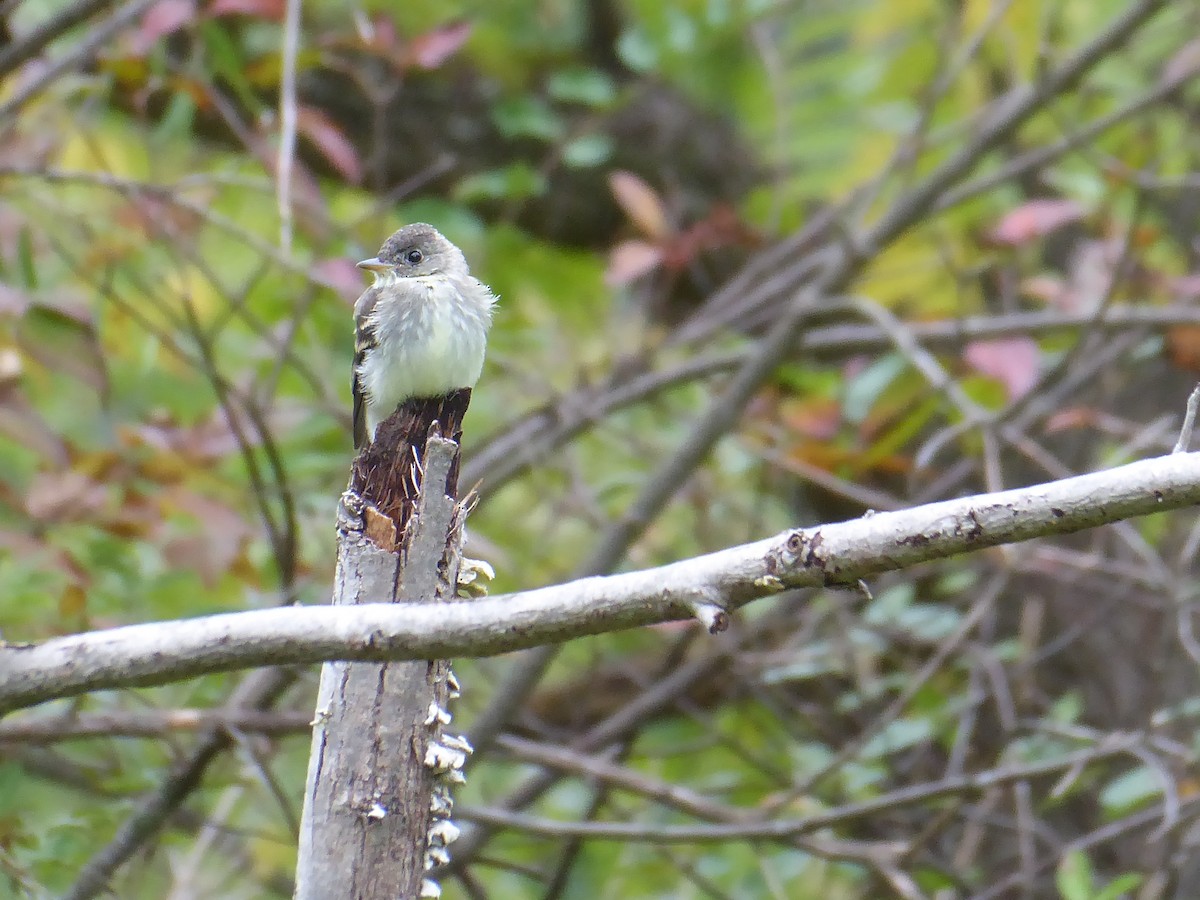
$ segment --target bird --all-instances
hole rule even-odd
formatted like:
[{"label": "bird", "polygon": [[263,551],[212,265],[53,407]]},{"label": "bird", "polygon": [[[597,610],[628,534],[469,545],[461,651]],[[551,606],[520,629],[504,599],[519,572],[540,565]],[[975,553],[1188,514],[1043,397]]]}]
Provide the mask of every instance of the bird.
[{"label": "bird", "polygon": [[352,379],[354,448],[358,451],[373,442],[377,426],[407,400],[437,398],[464,388],[473,388],[481,375],[496,296],[488,286],[472,276],[463,252],[429,223],[413,223],[400,228],[384,242],[377,256],[356,264],[374,275],[374,282],[359,298],[354,306],[355,350]]}]

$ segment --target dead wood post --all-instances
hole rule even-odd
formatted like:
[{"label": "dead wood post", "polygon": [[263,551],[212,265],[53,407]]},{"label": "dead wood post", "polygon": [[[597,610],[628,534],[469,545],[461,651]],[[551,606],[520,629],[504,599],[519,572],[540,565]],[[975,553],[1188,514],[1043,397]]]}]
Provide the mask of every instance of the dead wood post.
[{"label": "dead wood post", "polygon": [[[450,819],[450,786],[460,779],[470,745],[445,727],[450,724],[448,704],[458,693],[448,660],[378,664],[337,662],[324,665],[318,693],[300,839],[295,898],[299,900],[386,900],[438,896],[440,890],[428,870],[449,860],[446,848],[458,834]],[[456,499],[460,425],[471,392],[461,391],[435,401],[410,401],[379,427],[375,440],[355,461],[350,487],[342,496],[337,522],[338,556],[333,603],[348,604],[390,601],[443,602],[455,600],[464,511]]]}]

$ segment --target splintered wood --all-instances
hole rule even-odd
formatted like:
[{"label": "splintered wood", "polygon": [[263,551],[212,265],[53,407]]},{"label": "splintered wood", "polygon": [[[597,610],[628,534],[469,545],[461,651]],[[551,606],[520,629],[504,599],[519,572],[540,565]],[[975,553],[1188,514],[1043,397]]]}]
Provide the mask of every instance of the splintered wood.
[{"label": "splintered wood", "polygon": [[[349,488],[367,501],[366,535],[382,549],[395,550],[403,541],[405,530],[412,516],[424,476],[425,446],[431,434],[460,443],[463,421],[471,396],[471,389],[461,389],[441,397],[413,399],[404,402],[393,415],[379,425],[374,439],[354,460]],[[456,456],[446,480],[445,495],[456,498],[459,462]]]}]

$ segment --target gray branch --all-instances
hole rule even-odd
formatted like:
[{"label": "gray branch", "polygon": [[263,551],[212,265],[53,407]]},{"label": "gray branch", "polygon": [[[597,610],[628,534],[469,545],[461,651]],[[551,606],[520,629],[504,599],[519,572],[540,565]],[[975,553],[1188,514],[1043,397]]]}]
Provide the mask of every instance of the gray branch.
[{"label": "gray branch", "polygon": [[179,621],[129,626],[54,639],[38,645],[0,647],[0,709],[11,709],[98,689],[165,683],[197,675],[263,665],[310,663],[335,660],[386,661],[492,655],[592,634],[693,617],[696,606],[718,603],[730,612],[752,601],[789,588],[848,584],[877,574],[996,545],[1073,532],[1155,512],[1200,504],[1200,453],[1180,453],[1035,486],[931,504],[840,523],[787,531],[771,538],[648,570],[582,579],[555,586],[463,603],[372,603],[360,606],[258,610]]}]

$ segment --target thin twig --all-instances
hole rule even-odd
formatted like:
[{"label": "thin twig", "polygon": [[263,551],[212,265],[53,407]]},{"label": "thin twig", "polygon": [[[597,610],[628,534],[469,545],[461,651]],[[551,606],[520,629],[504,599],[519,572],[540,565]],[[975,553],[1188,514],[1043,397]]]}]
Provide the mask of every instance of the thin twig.
[{"label": "thin twig", "polygon": [[276,172],[277,204],[280,221],[280,248],[282,253],[290,255],[293,235],[293,216],[291,182],[296,149],[298,108],[296,82],[297,57],[300,39],[301,0],[287,0],[283,29],[282,63],[282,75],[280,89],[280,133]]},{"label": "thin twig", "polygon": [[132,0],[119,9],[106,21],[96,27],[71,51],[56,59],[27,84],[18,90],[0,105],[0,123],[13,116],[67,72],[78,68],[90,61],[109,40],[153,6],[159,0]]},{"label": "thin twig", "polygon": [[1127,755],[1137,739],[1129,738],[1122,742],[1105,743],[1093,748],[1023,765],[1012,765],[895,790],[871,799],[842,806],[801,818],[674,826],[618,822],[576,823],[546,819],[494,808],[462,807],[455,814],[464,820],[551,836],[574,835],[596,839],[656,843],[705,843],[738,840],[786,841],[863,818],[875,819],[901,808],[965,794],[978,794],[996,787],[1060,774],[1082,763],[1088,764]]},{"label": "thin twig", "polygon": [[1178,453],[1187,452],[1194,426],[1198,407],[1200,407],[1200,383],[1193,390],[1187,401],[1184,421],[1180,431],[1179,437],[1171,453]]},{"label": "thin twig", "polygon": [[[39,24],[11,44],[0,49],[0,79],[5,77],[69,30],[85,21],[98,12],[112,5],[116,0],[78,0],[78,2]],[[7,16],[10,11],[0,4],[0,16]],[[19,4],[24,0],[13,0]]]}]

